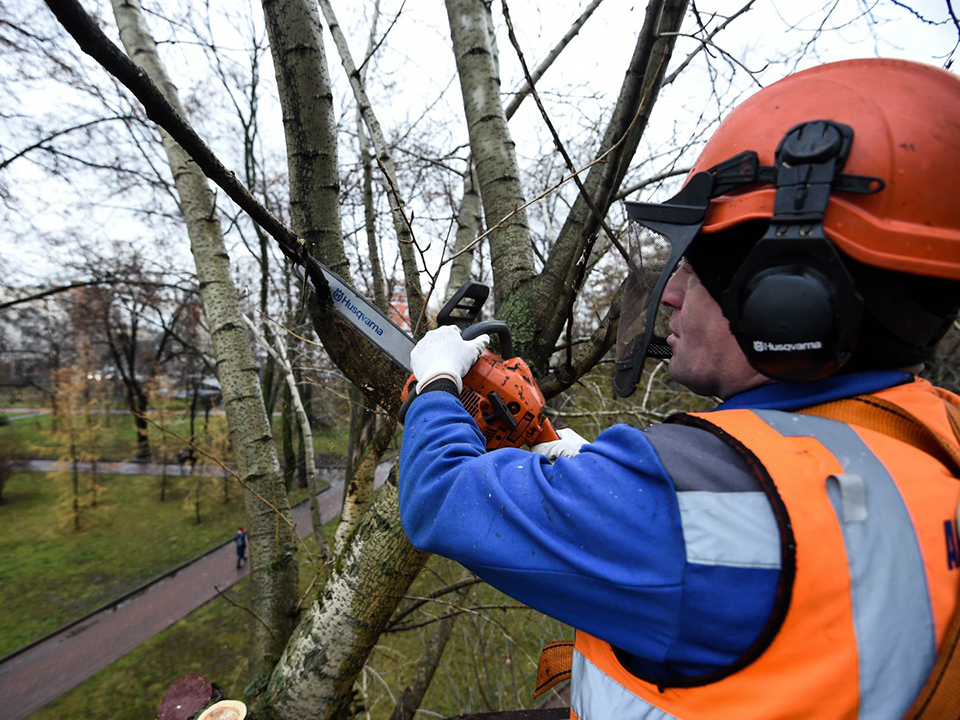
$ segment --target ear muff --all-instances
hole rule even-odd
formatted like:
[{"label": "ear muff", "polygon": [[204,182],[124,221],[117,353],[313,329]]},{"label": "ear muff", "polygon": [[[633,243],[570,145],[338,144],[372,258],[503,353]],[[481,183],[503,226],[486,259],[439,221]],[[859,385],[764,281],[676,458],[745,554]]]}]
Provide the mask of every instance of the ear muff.
[{"label": "ear muff", "polygon": [[722,299],[722,309],[739,344],[751,365],[760,373],[779,380],[802,381],[816,380],[836,372],[850,359],[856,346],[863,310],[863,301],[855,289],[855,283],[832,244],[825,238],[765,238],[758,243],[747,257]]},{"label": "ear muff", "polygon": [[824,234],[823,217],[833,184],[842,167],[854,138],[852,128],[830,121],[819,120],[795,125],[783,138],[776,151],[776,193],[773,216],[768,229],[747,256],[722,298],[721,306],[736,339],[751,365],[759,372],[775,379],[797,381],[815,380],[836,372],[849,360],[855,348],[864,306],[854,281],[839,254]]}]

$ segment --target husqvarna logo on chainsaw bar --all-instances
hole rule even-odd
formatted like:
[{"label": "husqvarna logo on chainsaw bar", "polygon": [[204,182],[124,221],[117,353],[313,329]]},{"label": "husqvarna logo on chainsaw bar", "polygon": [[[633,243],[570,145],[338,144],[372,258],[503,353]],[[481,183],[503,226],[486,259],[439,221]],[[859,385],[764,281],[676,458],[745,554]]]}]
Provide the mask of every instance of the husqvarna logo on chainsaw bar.
[{"label": "husqvarna logo on chainsaw bar", "polygon": [[823,345],[821,341],[814,341],[798,343],[772,343],[756,339],[753,343],[753,348],[755,352],[796,352],[822,349]]},{"label": "husqvarna logo on chainsaw bar", "polygon": [[334,301],[341,304],[359,319],[363,323],[379,336],[383,336],[383,329],[372,319],[367,316],[360,307],[354,304],[342,289],[338,288],[334,288],[333,297]]}]

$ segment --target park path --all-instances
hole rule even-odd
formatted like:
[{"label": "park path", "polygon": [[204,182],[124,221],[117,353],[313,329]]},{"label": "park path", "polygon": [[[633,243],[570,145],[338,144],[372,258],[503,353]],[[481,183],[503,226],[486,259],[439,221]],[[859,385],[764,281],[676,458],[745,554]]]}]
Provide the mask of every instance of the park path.
[{"label": "park path", "polygon": [[[69,690],[217,595],[216,588],[227,589],[247,574],[249,565],[236,569],[236,556],[232,539],[225,544],[167,573],[70,625],[0,660],[0,720],[21,720]],[[318,474],[331,485],[319,494],[321,518],[325,524],[339,513],[343,494],[343,469],[321,469]],[[294,508],[293,517],[299,536],[303,537],[313,531],[308,504],[305,500]],[[101,463],[104,472],[147,474],[150,466],[139,463],[116,463],[117,468],[107,470],[108,463]],[[375,486],[383,485],[393,461],[378,466]],[[49,461],[30,461],[32,468],[40,472]]]}]

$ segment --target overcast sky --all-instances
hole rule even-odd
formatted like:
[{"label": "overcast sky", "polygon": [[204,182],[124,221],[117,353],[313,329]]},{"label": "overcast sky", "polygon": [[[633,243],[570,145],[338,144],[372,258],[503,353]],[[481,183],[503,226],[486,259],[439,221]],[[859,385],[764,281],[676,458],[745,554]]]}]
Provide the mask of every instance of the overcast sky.
[{"label": "overcast sky", "polygon": [[[699,58],[661,96],[636,162],[666,145],[703,130],[726,105],[797,69],[839,59],[868,56],[904,57],[944,67],[956,47],[958,31],[948,14],[946,0],[917,0],[909,3],[913,13],[891,1],[833,0],[822,3],[757,0],[751,10],[716,37],[711,65],[719,74],[720,97],[710,97],[708,65]],[[383,0],[378,37],[391,28],[370,69],[369,92],[388,136],[416,121],[450,149],[466,144],[466,135],[444,7],[440,0]],[[606,0],[538,86],[565,142],[582,143],[592,125],[602,125],[619,87],[644,14],[644,2]],[[163,57],[185,98],[205,104],[193,119],[227,165],[241,169],[237,137],[213,119],[228,106],[206,69],[208,60],[178,23],[182,13],[172,3],[144,2]],[[98,191],[97,173],[68,166],[72,183],[49,180],[27,155],[0,172],[0,181],[17,195],[18,213],[46,232],[64,234],[78,218],[77,204]],[[582,0],[515,0],[508,5],[529,65],[536,65],[588,3]],[[54,274],[68,247],[58,252],[24,241],[23,228],[0,233],[0,252],[13,278],[35,282]],[[151,236],[142,216],[130,211],[132,200],[104,197],[83,231],[98,237],[150,244]],[[534,104],[528,100],[510,124],[523,168],[527,171],[551,142]],[[262,74],[268,83],[263,101],[262,142],[275,172],[282,172],[283,135],[268,54]],[[243,61],[246,39],[233,30],[242,1],[212,0],[214,41],[225,48],[225,57]],[[55,109],[65,100],[62,86],[37,84],[15,107],[36,125],[57,122]],[[333,1],[356,58],[363,56],[372,3]],[[498,39],[504,91],[517,87],[523,77],[515,53],[506,37],[499,0],[492,3],[500,34]],[[325,38],[339,114],[352,124],[352,98],[331,39]],[[702,19],[714,26],[713,13],[735,13],[746,1],[695,3]],[[0,162],[23,146],[25,140],[0,127]],[[673,58],[674,67],[696,47],[696,41],[681,37]],[[96,84],[111,85],[104,71],[88,61],[88,78]],[[112,24],[109,3],[84,3]],[[244,10],[256,28],[263,27],[258,3]],[[660,162],[683,165],[695,157],[695,147],[684,158],[674,155]],[[188,264],[185,235],[175,254]],[[696,32],[695,20],[688,14],[683,32]],[[234,238],[231,245],[238,256],[245,254]],[[351,162],[352,155],[346,146],[341,162]],[[423,230],[437,233],[442,225],[427,225]],[[528,187],[530,196],[544,188]],[[193,3],[198,19],[202,4]],[[430,214],[427,206],[417,216]]]}]

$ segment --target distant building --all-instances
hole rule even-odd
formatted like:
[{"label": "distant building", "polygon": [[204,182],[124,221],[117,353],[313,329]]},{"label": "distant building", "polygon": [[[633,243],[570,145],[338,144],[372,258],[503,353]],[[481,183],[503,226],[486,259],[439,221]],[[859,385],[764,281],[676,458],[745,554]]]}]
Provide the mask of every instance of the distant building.
[{"label": "distant building", "polygon": [[411,325],[405,285],[397,283],[393,285],[390,296],[389,305],[390,319],[399,326],[410,331]]}]

